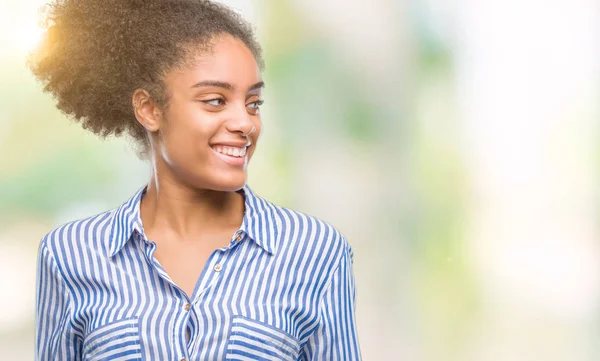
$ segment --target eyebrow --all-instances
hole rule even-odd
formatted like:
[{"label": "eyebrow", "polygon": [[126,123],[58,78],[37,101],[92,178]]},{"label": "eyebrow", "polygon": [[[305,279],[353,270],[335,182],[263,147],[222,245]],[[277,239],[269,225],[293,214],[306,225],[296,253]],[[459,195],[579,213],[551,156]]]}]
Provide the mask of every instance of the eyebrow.
[{"label": "eyebrow", "polygon": [[[219,81],[207,80],[206,81],[202,81],[197,83],[192,86],[192,88],[207,87],[219,87],[232,91],[236,88],[231,84],[226,82]],[[256,90],[257,89],[264,88],[265,86],[264,82],[262,81],[261,81],[249,87],[248,91]]]}]

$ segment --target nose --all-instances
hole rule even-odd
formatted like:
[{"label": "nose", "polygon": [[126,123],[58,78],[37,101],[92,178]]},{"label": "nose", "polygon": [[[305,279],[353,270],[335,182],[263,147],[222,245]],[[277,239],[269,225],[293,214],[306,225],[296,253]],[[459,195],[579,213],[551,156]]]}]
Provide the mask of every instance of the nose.
[{"label": "nose", "polygon": [[233,133],[237,133],[243,136],[247,136],[256,130],[256,126],[250,114],[248,114],[245,104],[241,106],[235,107],[235,111],[231,113],[229,118],[225,125],[227,130]]}]

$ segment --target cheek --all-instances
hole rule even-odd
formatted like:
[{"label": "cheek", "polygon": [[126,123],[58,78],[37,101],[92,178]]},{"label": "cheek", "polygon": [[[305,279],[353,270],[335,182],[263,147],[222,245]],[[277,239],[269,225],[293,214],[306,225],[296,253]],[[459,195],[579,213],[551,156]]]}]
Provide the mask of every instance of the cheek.
[{"label": "cheek", "polygon": [[252,157],[256,149],[256,148],[260,142],[260,139],[262,135],[262,130],[263,130],[260,123],[255,123],[256,131],[252,134],[250,135],[250,139],[253,145],[251,148],[251,152],[249,154],[249,158]]},{"label": "cheek", "polygon": [[210,138],[212,122],[204,116],[201,120],[197,115],[187,115],[181,114],[182,116],[171,118],[167,129],[164,136],[164,144],[166,159],[176,163],[188,160],[193,157],[197,157],[208,148],[208,139]]},{"label": "cheek", "polygon": [[253,137],[258,138],[261,136],[263,128],[262,126],[262,122],[260,117],[257,117],[255,121],[254,120],[254,125],[256,129],[255,134],[252,134]]},{"label": "cheek", "polygon": [[253,125],[255,129],[254,131],[250,133],[249,137],[252,143],[255,144],[257,143],[261,136],[263,131],[262,122],[261,124],[260,118],[255,119],[257,120],[253,120]]}]

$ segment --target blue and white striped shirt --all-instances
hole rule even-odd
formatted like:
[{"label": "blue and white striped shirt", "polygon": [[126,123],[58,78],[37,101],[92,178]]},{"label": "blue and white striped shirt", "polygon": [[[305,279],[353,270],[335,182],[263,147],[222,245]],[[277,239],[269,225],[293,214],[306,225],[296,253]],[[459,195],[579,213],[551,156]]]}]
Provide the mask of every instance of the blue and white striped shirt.
[{"label": "blue and white striped shirt", "polygon": [[242,224],[227,247],[215,250],[209,258],[191,298],[174,284],[154,256],[156,244],[145,237],[140,216],[140,201],[145,191],[145,186],[119,208],[56,228],[42,239],[38,256],[36,318],[36,360],[70,361],[75,360],[156,360],[160,361],[201,360],[295,360],[352,361],[361,359],[355,322],[355,293],[351,249],[344,237],[332,226],[316,218],[275,205],[254,194],[247,185],[240,192],[245,195],[245,211]]}]

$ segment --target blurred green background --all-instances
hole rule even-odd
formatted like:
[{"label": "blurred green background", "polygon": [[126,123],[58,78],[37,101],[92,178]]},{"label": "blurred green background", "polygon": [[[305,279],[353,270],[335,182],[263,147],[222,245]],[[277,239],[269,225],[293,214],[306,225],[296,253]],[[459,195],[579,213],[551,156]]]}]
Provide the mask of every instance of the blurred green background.
[{"label": "blurred green background", "polygon": [[[265,52],[267,86],[263,114],[264,132],[249,170],[250,184],[263,198],[320,217],[342,230],[354,248],[358,295],[357,312],[359,333],[364,360],[474,361],[539,360],[598,360],[599,352],[600,256],[598,238],[598,163],[600,72],[600,4],[587,0],[496,2],[487,1],[455,2],[436,0],[230,0],[222,1],[240,10],[256,27]],[[56,225],[118,206],[150,178],[148,165],[137,159],[127,139],[100,140],[60,114],[24,66],[26,53],[38,40],[37,12],[42,0],[0,0],[0,285],[0,360],[33,359],[33,322],[36,251],[40,238]]]}]

